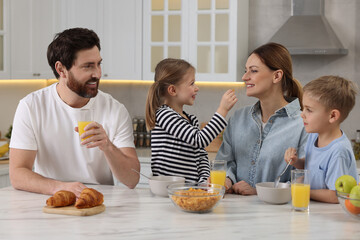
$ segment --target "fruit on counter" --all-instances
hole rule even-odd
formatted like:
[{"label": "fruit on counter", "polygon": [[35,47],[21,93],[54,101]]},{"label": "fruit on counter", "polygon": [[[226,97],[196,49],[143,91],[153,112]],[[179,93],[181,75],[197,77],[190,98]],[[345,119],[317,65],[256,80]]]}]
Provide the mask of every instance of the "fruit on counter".
[{"label": "fruit on counter", "polygon": [[357,185],[356,179],[353,176],[349,175],[344,175],[342,176],[341,176],[336,180],[335,185],[336,190],[340,192],[349,193],[350,193],[351,189]]},{"label": "fruit on counter", "polygon": [[354,200],[350,200],[351,203],[355,206],[359,208],[360,208],[360,185],[358,185],[354,186],[351,190],[351,191],[349,195],[350,198]]},{"label": "fruit on counter", "polygon": [[346,199],[345,202],[345,206],[348,211],[353,214],[360,214],[360,207],[357,207],[353,205],[349,199]]},{"label": "fruit on counter", "polygon": [[0,157],[1,157],[6,153],[9,151],[9,144],[7,143],[3,144],[5,145],[0,146]]}]

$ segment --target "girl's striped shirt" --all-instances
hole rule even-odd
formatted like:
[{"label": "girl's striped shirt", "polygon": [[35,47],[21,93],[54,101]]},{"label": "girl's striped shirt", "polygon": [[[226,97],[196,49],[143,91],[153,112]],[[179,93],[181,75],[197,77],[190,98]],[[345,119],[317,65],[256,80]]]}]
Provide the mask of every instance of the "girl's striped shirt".
[{"label": "girl's striped shirt", "polygon": [[193,115],[183,112],[189,120],[183,117],[167,105],[163,105],[156,111],[156,121],[155,126],[151,133],[151,152],[152,150],[151,166],[152,172],[154,176],[163,175],[181,176],[186,178],[186,182],[205,182],[210,174],[210,167],[207,153],[204,148],[209,145],[214,138],[226,127],[227,121],[219,113],[215,113],[207,125],[200,131],[197,118]]}]

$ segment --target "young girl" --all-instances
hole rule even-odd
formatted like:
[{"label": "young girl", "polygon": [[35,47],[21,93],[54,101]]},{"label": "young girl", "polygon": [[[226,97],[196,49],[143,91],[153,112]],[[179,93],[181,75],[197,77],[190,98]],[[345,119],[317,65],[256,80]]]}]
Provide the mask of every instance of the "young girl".
[{"label": "young girl", "polygon": [[154,176],[163,175],[184,176],[187,182],[205,182],[209,176],[210,168],[207,153],[204,149],[227,125],[225,118],[228,112],[234,105],[238,101],[233,90],[228,90],[223,96],[217,111],[206,126],[200,131],[198,121],[196,117],[183,111],[183,105],[193,105],[196,96],[199,89],[195,84],[195,70],[193,66],[184,60],[178,59],[164,59],[155,67],[155,81],[149,90],[146,105],[146,124],[148,129],[152,130],[151,141],[152,158],[151,163],[152,172]]}]

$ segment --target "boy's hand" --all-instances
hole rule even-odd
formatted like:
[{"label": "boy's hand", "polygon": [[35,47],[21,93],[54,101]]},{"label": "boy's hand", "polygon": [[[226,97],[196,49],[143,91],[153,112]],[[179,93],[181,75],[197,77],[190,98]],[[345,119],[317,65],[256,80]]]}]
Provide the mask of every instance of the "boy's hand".
[{"label": "boy's hand", "polygon": [[228,89],[224,94],[222,98],[218,109],[217,112],[223,116],[224,117],[226,117],[227,114],[231,109],[237,101],[238,100],[235,94],[235,91],[231,89]]},{"label": "boy's hand", "polygon": [[284,159],[286,162],[287,163],[291,160],[293,161],[289,164],[291,165],[294,165],[297,161],[298,160],[297,153],[296,149],[294,148],[288,148],[285,153],[284,155]]}]

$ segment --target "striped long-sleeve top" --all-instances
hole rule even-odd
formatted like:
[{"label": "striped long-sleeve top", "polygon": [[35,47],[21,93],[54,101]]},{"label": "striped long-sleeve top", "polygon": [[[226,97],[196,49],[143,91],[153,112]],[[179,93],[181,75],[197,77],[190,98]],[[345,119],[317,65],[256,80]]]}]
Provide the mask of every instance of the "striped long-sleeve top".
[{"label": "striped long-sleeve top", "polygon": [[183,112],[189,120],[183,117],[167,105],[163,105],[156,111],[156,121],[155,126],[151,133],[151,149],[152,153],[151,162],[151,168],[154,176],[163,175],[181,176],[186,178],[186,182],[202,182],[206,181],[210,174],[210,168],[207,153],[204,148],[209,145],[214,138],[226,127],[227,121],[219,113],[215,113],[207,125],[200,131],[197,118],[193,115]]}]

